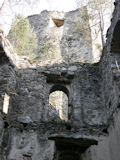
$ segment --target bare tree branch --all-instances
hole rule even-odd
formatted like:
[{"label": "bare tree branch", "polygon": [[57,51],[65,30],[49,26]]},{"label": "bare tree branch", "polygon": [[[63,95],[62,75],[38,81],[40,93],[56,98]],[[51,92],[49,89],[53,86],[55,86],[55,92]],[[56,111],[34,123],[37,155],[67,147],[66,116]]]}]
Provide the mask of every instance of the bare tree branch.
[{"label": "bare tree branch", "polygon": [[1,11],[5,3],[5,0],[3,0],[3,2],[0,8],[0,12]]}]

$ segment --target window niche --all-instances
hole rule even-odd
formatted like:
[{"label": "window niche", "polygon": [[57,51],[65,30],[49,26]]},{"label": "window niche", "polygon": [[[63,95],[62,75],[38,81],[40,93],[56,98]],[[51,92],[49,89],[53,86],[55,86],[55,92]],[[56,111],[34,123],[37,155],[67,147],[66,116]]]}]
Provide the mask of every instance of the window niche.
[{"label": "window niche", "polygon": [[68,94],[66,93],[67,89],[62,86],[55,86],[51,89],[50,93],[49,98],[50,115],[51,117],[60,119],[64,121],[67,121],[68,119]]},{"label": "window niche", "polygon": [[60,19],[52,18],[52,19],[54,23],[57,27],[60,27],[64,25],[64,19]]}]

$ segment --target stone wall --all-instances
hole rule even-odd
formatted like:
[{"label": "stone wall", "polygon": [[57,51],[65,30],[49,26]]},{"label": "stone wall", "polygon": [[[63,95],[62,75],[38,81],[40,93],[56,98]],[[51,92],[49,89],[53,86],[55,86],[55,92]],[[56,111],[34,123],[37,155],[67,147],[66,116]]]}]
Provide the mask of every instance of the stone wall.
[{"label": "stone wall", "polygon": [[6,56],[4,51],[2,47],[3,47],[2,43],[0,43],[0,159],[2,160],[3,158],[4,152],[3,152],[6,147],[6,142],[3,142],[5,133],[6,131],[6,127],[7,123],[6,121],[6,117],[3,112],[3,108],[4,98],[5,94],[12,95],[10,94],[15,94],[15,90],[16,78],[15,71],[13,66],[10,62],[7,56]]},{"label": "stone wall", "polygon": [[[95,62],[94,58],[94,54],[92,51],[92,45],[91,32],[89,28],[89,17],[87,11],[86,7],[69,12],[64,12],[50,11],[52,12],[45,11],[41,12],[41,14],[28,17],[31,25],[34,29],[37,35],[38,41],[38,47],[36,51],[36,60],[45,60],[47,59],[52,61],[53,60],[65,62],[78,62],[91,63]],[[58,26],[55,24],[62,22],[60,26]]]},{"label": "stone wall", "polygon": [[103,86],[103,92],[102,90],[103,98],[103,102],[104,102],[107,109],[106,116],[107,117],[109,117],[108,122],[108,127],[105,131],[106,135],[103,139],[104,140],[99,141],[98,145],[96,147],[95,145],[89,148],[82,156],[83,160],[118,160],[120,156],[119,150],[120,144],[120,140],[119,136],[120,132],[119,123],[120,119],[119,100],[120,102],[119,95],[119,88],[120,90],[119,81],[119,58],[120,54],[119,45],[119,30],[120,10],[120,5],[118,1],[116,1],[115,4],[115,10],[113,14],[113,17],[111,21],[111,25],[108,31],[107,35],[107,39],[106,46],[105,46],[101,60],[100,67],[103,79],[102,88]]},{"label": "stone wall", "polygon": [[106,134],[106,135],[98,144],[98,146],[94,145],[87,150],[82,156],[83,160],[97,160],[95,159],[100,160],[118,160],[120,156],[119,148],[120,146],[120,129],[119,125],[120,121],[120,110],[118,109],[114,115],[114,120],[112,124],[111,125],[108,130],[108,134]]},{"label": "stone wall", "polygon": [[[86,64],[87,65],[73,63],[69,64],[65,63],[61,64],[43,66],[39,66],[35,67],[29,64],[30,67],[20,68],[20,63],[16,62],[17,66],[11,65],[11,62],[7,56],[3,51],[4,62],[1,57],[1,70],[2,80],[6,77],[5,85],[1,84],[3,88],[3,96],[6,92],[10,97],[10,102],[8,114],[1,119],[1,131],[3,131],[3,125],[4,127],[4,132],[2,140],[2,159],[9,160],[17,158],[17,160],[28,159],[36,159],[39,157],[42,159],[52,159],[54,153],[54,141],[49,143],[49,139],[54,140],[54,138],[61,136],[68,138],[78,139],[84,135],[90,143],[87,147],[92,143],[92,144],[96,143],[97,136],[89,135],[90,130],[94,130],[95,134],[101,133],[105,126],[104,119],[105,119],[103,109],[104,107],[101,102],[100,89],[100,80],[99,67],[97,66]],[[69,110],[68,117],[68,121],[66,122],[62,120],[56,121],[57,119],[49,117],[49,94],[56,90],[60,90],[67,94],[68,98],[68,106]],[[1,98],[1,108],[3,104],[3,100]],[[40,156],[41,150],[44,150],[43,154]],[[52,152],[49,151],[51,145]],[[97,118],[100,113],[101,117]],[[31,146],[35,146],[32,148]]]},{"label": "stone wall", "polygon": [[[4,47],[6,41],[3,37],[2,40],[0,54],[0,88],[1,86],[0,95],[0,112],[1,116],[0,121],[0,155],[1,160],[53,160],[61,160],[68,159],[73,160],[74,158],[77,160],[96,160],[94,159],[103,160],[116,160],[120,157],[119,152],[119,135],[120,131],[119,126],[119,79],[116,78],[119,72],[115,72],[114,74],[111,61],[112,56],[111,53],[111,45],[114,35],[114,30],[119,18],[120,5],[118,4],[115,11],[111,26],[108,32],[108,38],[107,43],[104,49],[103,54],[99,63],[86,64],[84,63],[66,63],[39,65],[41,64],[32,64],[28,61],[25,62],[17,57],[14,58],[14,53],[9,49],[9,45]],[[68,96],[68,121],[60,120],[59,116],[51,119],[49,101],[49,94],[57,90],[62,91]],[[3,101],[3,97],[6,92],[10,97],[10,101],[8,114],[6,116],[2,111]],[[49,13],[45,11],[44,13]]]},{"label": "stone wall", "polygon": [[[14,117],[23,116],[24,118],[28,116],[34,121],[40,121],[45,120],[49,121],[48,111],[49,109],[49,95],[52,87],[56,87],[55,90],[62,90],[63,92],[67,92],[69,101],[68,104],[70,117],[72,118],[73,124],[76,120],[77,125],[81,126],[82,125],[86,126],[87,125],[92,126],[97,125],[104,126],[105,118],[103,110],[105,109],[102,103],[101,90],[100,86],[101,80],[101,76],[99,73],[99,67],[95,66],[88,65],[82,66],[84,65],[75,65],[73,64],[69,65],[61,64],[53,66],[45,67],[39,67],[35,69],[22,69],[18,70],[17,74],[16,87],[16,95],[12,95],[11,102],[11,109],[10,114],[14,114]],[[12,106],[17,104],[17,108]],[[98,117],[99,113],[101,116]],[[13,116],[9,117],[13,118]],[[66,91],[63,90],[66,89]]]},{"label": "stone wall", "polygon": [[[53,66],[47,66],[34,68],[18,69],[16,73],[16,77],[15,94],[10,95],[10,107],[9,112],[7,118],[7,122],[9,125],[9,138],[5,155],[7,154],[9,160],[14,159],[15,156],[19,160],[25,159],[26,157],[30,157],[27,159],[37,159],[38,157],[42,159],[52,159],[55,152],[54,150],[56,139],[61,136],[69,141],[71,146],[75,143],[76,151],[79,148],[76,146],[76,139],[80,140],[82,136],[89,141],[85,143],[88,145],[84,147],[84,150],[92,144],[96,144],[99,136],[97,135],[101,134],[108,124],[105,116],[105,109],[102,103],[101,90],[101,76],[99,73],[99,67],[94,65],[70,64],[57,64]],[[51,92],[56,90],[60,90],[68,95],[68,103],[69,111],[68,116],[69,118],[67,122],[59,119],[59,122],[54,116],[53,119],[49,116],[50,107],[49,104],[49,96]],[[60,146],[67,142],[62,143],[60,139]],[[70,139],[72,137],[73,141],[75,140],[73,143]],[[71,148],[68,148],[69,152],[71,151]],[[52,143],[49,139],[54,140]],[[41,150],[45,151],[41,154]],[[49,149],[53,151],[54,152],[50,152]],[[25,133],[25,135],[22,139],[22,137]],[[41,139],[38,141],[39,137]],[[51,148],[48,147],[51,146]]]}]

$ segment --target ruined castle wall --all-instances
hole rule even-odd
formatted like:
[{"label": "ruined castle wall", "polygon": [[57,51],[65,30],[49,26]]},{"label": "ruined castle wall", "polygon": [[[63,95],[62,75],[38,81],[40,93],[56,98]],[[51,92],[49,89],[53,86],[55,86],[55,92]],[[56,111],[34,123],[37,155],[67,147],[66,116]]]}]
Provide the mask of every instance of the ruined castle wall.
[{"label": "ruined castle wall", "polygon": [[[99,142],[97,146],[93,146],[88,149],[83,155],[83,159],[86,160],[118,160],[120,156],[119,148],[120,146],[120,129],[119,125],[120,121],[120,117],[119,102],[120,102],[119,97],[119,87],[120,89],[119,80],[119,58],[120,54],[119,45],[119,30],[120,10],[120,6],[118,1],[116,4],[115,2],[116,8],[113,14],[112,22],[107,34],[107,38],[106,47],[104,48],[103,55],[101,60],[100,67],[103,79],[102,87],[103,89],[102,93],[103,97],[103,103],[105,103],[106,111],[106,117],[109,117],[108,122],[108,126],[110,127],[106,129],[106,136],[100,141]],[[118,67],[115,62],[116,60],[118,64]]]},{"label": "ruined castle wall", "polygon": [[[9,160],[15,157],[19,160],[25,159],[27,157],[34,160],[38,159],[38,157],[44,160],[46,159],[52,159],[55,152],[55,146],[53,142],[47,139],[55,135],[60,135],[64,133],[64,137],[68,137],[68,133],[74,138],[81,135],[81,132],[89,136],[89,132],[86,127],[93,129],[95,128],[101,132],[104,128],[104,107],[101,100],[101,96],[100,79],[99,70],[98,66],[84,65],[67,65],[61,64],[59,65],[50,66],[42,67],[38,67],[34,69],[30,68],[18,70],[16,74],[16,95],[11,95],[10,100],[10,110],[8,115],[8,119],[10,124],[9,132],[8,149],[7,157]],[[49,117],[49,109],[50,111],[49,102],[49,95],[54,86],[59,90],[60,88],[57,86],[62,86],[63,91],[68,95],[69,111],[69,120],[67,123],[59,119],[59,117]]]},{"label": "ruined castle wall", "polygon": [[[98,67],[94,66],[89,66],[87,69],[87,65],[84,69],[84,67],[80,70],[78,72],[76,76],[76,79],[73,80],[73,93],[74,105],[73,103],[74,109],[74,115],[77,121],[78,116],[79,117],[81,117],[81,120],[84,125],[90,125],[88,126],[95,125],[105,125],[103,124],[104,114],[102,110],[104,109],[104,108],[101,102],[101,91],[100,84],[101,78],[98,71]],[[99,119],[100,116],[97,116],[100,114],[102,118],[103,119]],[[76,85],[77,84],[79,85]]]},{"label": "ruined castle wall", "polygon": [[[63,13],[65,12],[60,12],[54,11],[52,12],[44,11],[40,13],[42,14],[30,16],[29,19],[30,23],[37,35],[38,41],[38,47],[36,51],[36,59],[39,60],[44,60],[48,59],[49,60],[53,60],[55,59],[64,62],[76,62],[93,63],[95,62],[94,58],[94,54],[92,51],[92,45],[91,32],[89,28],[89,19],[86,8],[82,8],[74,11]],[[62,23],[62,25],[58,26],[56,24]],[[87,31],[86,33],[86,29],[87,27]]]},{"label": "ruined castle wall", "polygon": [[[105,113],[106,115],[107,120],[108,118],[108,123],[110,123],[110,118],[111,120],[112,115],[116,109],[118,105],[119,99],[119,80],[117,80],[116,76],[118,73],[116,64],[113,64],[112,60],[114,56],[113,56],[112,52],[112,48],[114,39],[114,34],[115,28],[118,22],[119,22],[120,16],[120,8],[119,4],[115,3],[116,7],[113,13],[113,17],[111,21],[111,25],[107,32],[107,39],[106,44],[103,50],[103,53],[101,58],[100,65],[99,65],[102,78],[101,86],[102,92],[102,96],[103,100],[102,100],[106,109]],[[115,74],[113,71],[113,66],[115,66]],[[115,43],[116,45],[116,42]]]},{"label": "ruined castle wall", "polygon": [[[65,152],[62,148],[64,146],[67,152],[65,156],[69,156],[68,154],[75,148],[74,152],[79,151],[79,156],[84,152],[81,159],[86,160],[106,160],[104,159],[113,160],[118,160],[119,154],[119,120],[119,109],[117,109],[119,98],[119,89],[118,84],[114,78],[111,67],[111,59],[110,51],[113,32],[115,25],[109,29],[108,36],[108,40],[101,59],[101,62],[95,64],[65,63],[42,66],[36,64],[36,67],[32,64],[28,66],[19,65],[18,69],[10,65],[9,60],[4,56],[5,60],[1,61],[0,73],[3,77],[0,79],[1,95],[0,103],[1,105],[1,115],[2,113],[3,96],[6,92],[10,97],[9,111],[6,119],[1,116],[0,123],[0,130],[2,146],[1,154],[2,156],[2,160],[46,160],[58,159],[56,152]],[[50,116],[49,94],[57,90],[63,91],[68,97],[68,121],[66,122],[62,120],[58,117]],[[89,146],[97,143],[99,139],[98,145]],[[44,10],[44,14],[49,13]],[[86,53],[86,57],[90,57]],[[73,12],[68,13],[73,15]],[[113,117],[113,114],[116,111]]]},{"label": "ruined castle wall", "polygon": [[99,142],[97,146],[95,146],[95,145],[89,148],[83,155],[83,160],[97,160],[95,159],[100,160],[118,160],[120,156],[119,148],[120,144],[120,129],[119,125],[120,121],[120,110],[118,109],[114,115],[114,120],[109,129],[108,130],[108,135],[107,135]]},{"label": "ruined castle wall", "polygon": [[6,123],[5,114],[3,112],[3,105],[5,101],[5,95],[6,93],[9,97],[10,95],[15,93],[15,82],[16,84],[15,76],[15,72],[14,68],[10,63],[8,59],[5,55],[5,54],[1,47],[0,50],[0,159],[2,160],[4,155],[4,150],[6,147],[8,142],[4,141],[5,139],[5,135],[4,137],[6,130],[6,126],[7,128],[5,121]]},{"label": "ruined castle wall", "polygon": [[[46,96],[44,92],[46,91],[46,87],[45,79],[44,75],[41,75],[41,73],[38,73],[37,70],[30,70],[32,69],[23,70],[25,69],[18,71],[17,81],[16,85],[16,89],[17,97],[16,95],[12,97],[11,104],[11,113],[17,113],[13,115],[17,117],[19,116],[17,115],[24,117],[28,116],[32,118],[33,121],[37,120],[44,119],[43,115],[40,114],[44,113],[44,102],[46,98],[44,97]],[[17,103],[17,107],[16,105]],[[11,118],[13,118],[12,116]]]},{"label": "ruined castle wall", "polygon": [[44,136],[39,133],[38,131],[34,131],[33,129],[27,130],[21,131],[23,132],[13,129],[11,129],[10,132],[11,145],[8,156],[7,157],[8,160],[14,160],[12,159],[21,160],[39,160],[37,159],[44,160],[48,160],[46,159],[52,160],[55,151],[54,150],[54,142],[46,140],[45,135]]},{"label": "ruined castle wall", "polygon": [[[11,105],[10,116],[11,120],[16,117],[16,118],[20,117],[24,119],[26,117],[30,117],[32,122],[37,121],[50,121],[51,117],[49,117],[49,112],[50,108],[49,103],[49,97],[52,87],[56,86],[60,86],[64,87],[67,91],[69,102],[68,101],[69,115],[69,120],[81,127],[83,125],[94,126],[99,125],[103,127],[105,119],[105,115],[103,111],[105,109],[102,103],[101,90],[100,81],[101,83],[101,77],[99,73],[99,69],[98,66],[94,66],[87,65],[83,67],[79,66],[72,65],[67,66],[61,65],[57,65],[53,67],[39,67],[35,69],[23,69],[19,70],[17,74],[16,91],[17,95],[12,95],[11,101]],[[53,116],[53,121],[57,121],[56,120]],[[59,87],[55,89],[59,91]],[[64,88],[62,91],[64,92]]]}]

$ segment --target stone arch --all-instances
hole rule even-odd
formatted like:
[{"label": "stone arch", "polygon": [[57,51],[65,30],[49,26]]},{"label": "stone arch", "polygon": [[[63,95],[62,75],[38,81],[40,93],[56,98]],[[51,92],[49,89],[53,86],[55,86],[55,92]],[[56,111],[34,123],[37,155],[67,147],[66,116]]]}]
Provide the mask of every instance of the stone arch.
[{"label": "stone arch", "polygon": [[55,85],[50,89],[50,93],[51,93],[57,90],[63,91],[68,97],[69,99],[69,92],[67,88],[68,87],[66,87],[62,85]]},{"label": "stone arch", "polygon": [[67,121],[68,119],[68,114],[69,98],[69,93],[67,88],[61,85],[54,85],[51,89],[49,95],[49,105],[50,113],[49,113],[51,117],[54,117],[55,119],[58,118],[62,120]]}]

